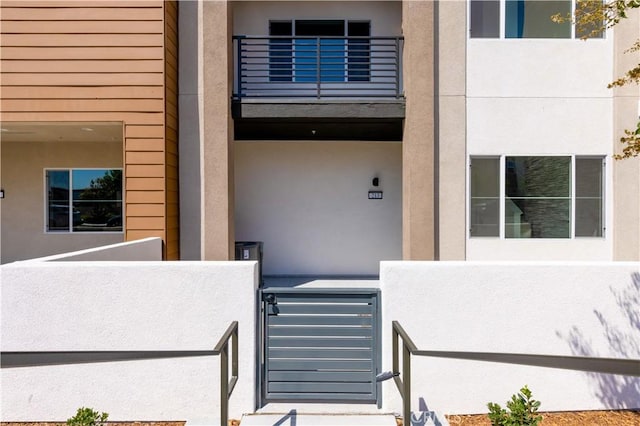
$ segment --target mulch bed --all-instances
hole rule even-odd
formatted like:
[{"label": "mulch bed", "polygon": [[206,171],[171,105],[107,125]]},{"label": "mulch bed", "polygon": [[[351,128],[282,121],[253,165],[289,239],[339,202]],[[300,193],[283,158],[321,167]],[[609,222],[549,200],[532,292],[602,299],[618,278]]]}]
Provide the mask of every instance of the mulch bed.
[{"label": "mulch bed", "polygon": [[[613,411],[591,411],[569,412],[541,412],[542,420],[539,426],[640,426],[640,411],[632,410],[615,410]],[[447,418],[451,426],[492,426],[487,415],[448,415]]]},{"label": "mulch bed", "polygon": [[[162,421],[130,422],[108,421],[107,424],[111,426],[185,426],[185,421]],[[66,422],[0,422],[0,426],[66,426]]]},{"label": "mulch bed", "polygon": [[[569,412],[540,412],[543,419],[539,426],[640,426],[640,410],[614,410],[612,411],[591,411]],[[486,414],[480,414],[478,415],[448,415],[446,416],[451,426],[492,426]],[[108,422],[108,425],[117,426],[184,426],[185,422],[178,421],[172,422],[167,421],[163,422]],[[0,426],[66,426],[66,423],[58,422],[0,422]],[[237,420],[229,420],[229,426],[238,426],[240,422]]]}]

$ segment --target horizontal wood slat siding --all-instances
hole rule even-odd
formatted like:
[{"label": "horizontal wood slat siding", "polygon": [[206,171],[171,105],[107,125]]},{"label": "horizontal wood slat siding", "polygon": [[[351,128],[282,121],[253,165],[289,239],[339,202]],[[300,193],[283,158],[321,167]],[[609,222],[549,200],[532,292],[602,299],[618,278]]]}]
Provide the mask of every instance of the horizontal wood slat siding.
[{"label": "horizontal wood slat siding", "polygon": [[108,36],[114,34],[158,34],[158,23],[163,21],[23,21],[4,21],[2,30],[4,34],[54,34],[58,35],[63,34],[104,34]]},{"label": "horizontal wood slat siding", "polygon": [[166,258],[170,260],[179,260],[179,205],[178,182],[178,163],[177,159],[178,145],[178,114],[177,107],[178,77],[177,72],[178,66],[177,27],[178,9],[176,1],[165,1],[164,6],[164,18],[165,76],[165,126],[166,130],[165,137],[166,142],[165,159],[165,174],[167,181],[165,198],[167,235],[166,236]]},{"label": "horizontal wood slat siding", "polygon": [[163,62],[158,60],[111,60],[107,61],[95,60],[69,61],[62,60],[58,61],[52,60],[46,61],[28,60],[30,61],[12,60],[5,63],[2,71],[6,73],[19,73],[21,72],[32,73],[34,69],[38,69],[48,73],[66,73],[70,72],[79,73],[112,73],[121,72],[126,69],[128,73],[159,73],[163,72]]},{"label": "horizontal wood slat siding", "polygon": [[9,47],[23,46],[28,47],[94,47],[103,46],[107,47],[120,46],[131,47],[154,46],[161,46],[162,40],[161,35],[151,34],[82,34],[82,37],[75,34],[57,34],[56,37],[52,37],[48,34],[3,34],[3,45]]},{"label": "horizontal wood slat siding", "polygon": [[[37,59],[42,60],[100,60],[104,59],[115,60],[134,60],[157,59],[162,57],[164,50],[160,47],[102,47],[98,49],[90,47],[5,47],[0,52],[0,59],[5,60]],[[33,71],[42,71],[40,68]]]},{"label": "horizontal wood slat siding", "polygon": [[[178,258],[177,224],[177,161],[173,158],[177,152],[177,63],[177,5],[172,2],[165,4],[160,0],[123,1],[116,0],[66,1],[5,1],[0,2],[0,109],[3,121],[119,121],[124,125],[123,159],[125,174],[125,239],[130,240],[152,236],[164,238],[165,244],[165,258]],[[165,127],[167,121],[171,122],[171,130]],[[172,77],[166,77],[168,69]]]},{"label": "horizontal wood slat siding", "polygon": [[[60,21],[146,21],[150,20],[155,21],[163,19],[162,10],[159,8],[142,8],[122,7],[116,8],[110,7],[106,8],[102,7],[77,7],[55,8],[50,7],[46,8],[34,8],[29,14],[30,21],[49,21],[53,20]],[[3,19],[10,20],[19,20],[24,16],[21,8],[4,7],[3,10]],[[33,5],[33,1],[26,5],[24,1],[19,6],[28,6]],[[97,2],[91,0],[91,5],[96,5]]]}]

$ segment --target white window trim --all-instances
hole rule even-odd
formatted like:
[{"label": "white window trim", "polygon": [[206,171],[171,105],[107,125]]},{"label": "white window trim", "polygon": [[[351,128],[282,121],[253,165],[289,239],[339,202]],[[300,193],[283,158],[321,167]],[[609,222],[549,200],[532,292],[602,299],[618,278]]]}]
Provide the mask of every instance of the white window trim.
[{"label": "white window trim", "polygon": [[[486,239],[495,240],[516,240],[521,241],[558,240],[580,240],[584,239],[593,240],[603,240],[607,238],[607,184],[608,180],[607,171],[607,155],[550,154],[519,154],[507,154],[493,155],[489,154],[469,155],[467,159],[466,217],[467,239],[480,240]],[[570,193],[571,201],[570,234],[569,238],[506,238],[505,231],[505,208],[506,204],[505,185],[506,157],[571,157]],[[497,236],[471,236],[471,160],[474,158],[499,158],[499,235]],[[602,232],[602,236],[575,236],[575,214],[576,196],[575,161],[577,157],[580,158],[587,158],[598,159],[602,161],[602,176],[601,189],[602,203],[601,210]]]},{"label": "white window trim", "polygon": [[[43,233],[49,235],[82,235],[89,234],[93,235],[124,234],[125,230],[125,204],[124,199],[125,191],[124,168],[120,167],[47,167],[43,169],[43,211],[42,215],[43,219]],[[73,232],[73,215],[69,213],[69,230],[65,231],[52,231],[48,230],[48,200],[47,171],[69,171],[69,184],[71,189],[73,186],[73,170],[119,170],[123,173],[122,204],[122,231],[91,231]],[[72,212],[73,198],[74,197],[70,196],[69,203],[69,211]]]}]

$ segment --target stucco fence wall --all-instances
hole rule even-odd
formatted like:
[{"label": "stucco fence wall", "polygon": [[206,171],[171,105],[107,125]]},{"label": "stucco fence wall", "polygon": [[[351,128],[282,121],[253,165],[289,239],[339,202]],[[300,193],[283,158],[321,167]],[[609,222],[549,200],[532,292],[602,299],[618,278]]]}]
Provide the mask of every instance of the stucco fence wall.
[{"label": "stucco fence wall", "polygon": [[[256,304],[257,262],[19,262],[1,266],[1,351],[113,351],[212,350],[232,321],[239,321],[239,380],[230,401],[230,413],[232,417],[254,410]],[[79,407],[86,406],[109,413],[109,420],[185,420],[191,424],[219,424],[220,408],[220,356],[195,357],[6,368],[1,369],[1,421],[64,421],[73,415]]]},{"label": "stucco fence wall", "polygon": [[[251,262],[151,262],[21,262],[0,266],[1,300],[1,351],[180,350],[211,350],[232,320],[239,320],[239,381],[229,403],[232,419],[255,410],[257,263]],[[383,335],[383,371],[391,369],[391,321],[398,320],[420,349],[640,358],[640,263],[566,263],[382,262],[380,279]],[[7,368],[0,370],[2,421],[64,421],[82,405],[108,412],[111,420],[185,420],[192,424],[219,424],[219,356],[197,357]],[[506,364],[421,357],[412,358],[412,407],[415,412],[425,406],[446,414],[486,412],[487,401],[503,403],[525,383],[548,411],[614,408],[640,408],[640,378]],[[401,413],[400,397],[392,381],[383,382],[383,411]]]},{"label": "stucco fence wall", "polygon": [[[391,321],[398,320],[420,350],[494,352],[605,357],[640,359],[640,262],[601,263],[397,262],[382,262],[380,279],[383,305],[383,369],[391,370]],[[614,375],[486,362],[424,357],[412,357],[412,410],[418,410],[422,401],[428,408],[449,414],[486,412],[487,401],[503,404],[526,383],[546,411],[640,408],[640,377]],[[400,411],[400,398],[392,380],[384,383],[384,408]]]}]

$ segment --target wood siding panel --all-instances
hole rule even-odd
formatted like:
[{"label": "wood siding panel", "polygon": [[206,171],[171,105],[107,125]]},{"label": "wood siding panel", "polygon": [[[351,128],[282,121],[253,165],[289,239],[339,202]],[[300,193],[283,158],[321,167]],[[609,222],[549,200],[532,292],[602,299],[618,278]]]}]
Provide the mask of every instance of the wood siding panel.
[{"label": "wood siding panel", "polygon": [[8,87],[4,86],[0,92],[0,99],[156,99],[163,100],[163,89],[160,85],[156,87],[150,86],[137,87],[133,86],[86,87]]},{"label": "wood siding panel", "polygon": [[13,99],[9,100],[1,100],[1,106],[2,110],[9,110],[17,112],[36,111],[47,111],[56,112],[73,111],[96,112],[163,112],[163,104],[161,100],[151,99],[102,99],[94,100],[90,99],[76,100],[56,100],[34,99],[27,100],[21,99]]},{"label": "wood siding panel", "polygon": [[[153,128],[155,124],[162,129],[162,126],[164,117],[162,113],[133,113],[111,112],[6,112],[2,111],[2,121],[9,121],[37,122],[44,121],[72,122],[87,121],[108,121],[110,122],[119,121],[139,123],[141,127],[146,127]],[[139,137],[144,138],[145,134],[139,134]],[[155,137],[150,134],[149,137]]]},{"label": "wood siding panel", "polygon": [[162,36],[153,34],[83,34],[80,36],[76,34],[59,34],[53,37],[49,34],[2,34],[3,46],[20,47],[78,47],[119,46],[131,47],[154,46],[162,46]]},{"label": "wood siding panel", "polygon": [[7,86],[110,86],[115,85],[120,86],[163,85],[164,81],[163,75],[159,73],[2,73],[2,85]]},{"label": "wood siding panel", "polygon": [[165,217],[152,217],[154,216],[142,217],[135,216],[133,217],[127,216],[126,222],[129,229],[146,230],[165,230]]},{"label": "wood siding panel", "polygon": [[40,70],[47,73],[121,73],[126,71],[128,73],[162,73],[164,65],[162,61],[156,60],[114,60],[109,61],[97,60],[59,61],[52,60],[48,61],[28,60],[29,61],[15,60],[7,60],[3,62],[2,73],[32,73],[36,70]]},{"label": "wood siding panel", "polygon": [[103,34],[162,34],[162,21],[3,21],[2,34]]},{"label": "wood siding panel", "polygon": [[[89,47],[8,47],[0,49],[0,60],[21,60],[33,58],[39,60],[139,60],[156,59],[163,56],[163,47],[101,47],[100,49]],[[35,69],[34,72],[42,71],[39,69]]]},{"label": "wood siding panel", "polygon": [[127,150],[125,156],[126,164],[158,164],[162,165],[165,161],[165,155],[163,151],[149,152],[144,151],[140,152]]},{"label": "wood siding panel", "polygon": [[163,204],[152,204],[146,203],[144,204],[128,204],[127,211],[127,216],[138,216],[142,217],[149,216],[156,216],[160,217],[164,215],[165,208]]},{"label": "wood siding panel", "polygon": [[58,0],[43,0],[39,1],[33,0],[3,0],[2,5],[6,7],[35,8],[76,8],[79,6],[89,6],[97,8],[132,8],[136,7],[143,8],[160,7],[159,1],[141,0],[134,1],[128,0],[90,0],[82,3],[77,0],[68,0],[64,1]]},{"label": "wood siding panel", "polygon": [[126,225],[128,230],[126,237],[127,241],[131,241],[141,239],[153,237],[157,237],[165,239],[165,232],[162,230],[142,230],[132,229],[128,223]]},{"label": "wood siding panel", "polygon": [[128,138],[126,141],[126,151],[160,151],[164,150],[164,140],[160,139],[140,139]]},{"label": "wood siding panel", "polygon": [[164,190],[154,191],[149,190],[137,191],[127,188],[127,205],[136,205],[141,204],[152,205],[161,204],[164,212],[164,201],[165,197]]},{"label": "wood siding panel", "polygon": [[125,136],[128,138],[164,138],[164,126],[155,126],[133,125],[127,125],[125,132]]},{"label": "wood siding panel", "polygon": [[126,177],[126,181],[125,185],[126,191],[162,191],[164,195],[165,187],[165,178],[134,177]]},{"label": "wood siding panel", "polygon": [[[31,7],[27,14],[23,7],[5,7],[2,11],[2,20],[24,20],[25,17],[32,21],[128,21],[132,20],[137,21],[154,20],[158,21],[163,19],[162,9],[158,7],[149,8],[95,7],[96,2],[92,1],[85,5],[94,7],[74,7],[64,8],[58,7],[36,8]],[[34,6],[34,2],[29,2],[28,6]],[[24,0],[19,6],[25,6]]]},{"label": "wood siding panel", "polygon": [[[174,30],[168,37],[166,28],[177,29],[177,6],[158,0],[125,1],[107,0],[80,1],[44,1],[3,1],[0,5],[0,107],[3,121],[46,121],[63,122],[104,121],[124,123],[125,215],[126,240],[132,240],[152,236],[162,237],[165,242],[165,256],[177,256],[178,244],[173,235],[169,243],[167,229],[176,225],[176,195],[167,195],[169,183],[165,176],[178,168],[167,164],[165,135],[177,135],[175,100],[166,108],[166,85],[169,81],[175,93],[177,77],[177,35]],[[166,131],[167,110],[171,110],[172,131]],[[177,147],[177,137],[171,140],[171,152]],[[168,68],[173,76],[166,78]],[[172,65],[166,65],[168,56]]]},{"label": "wood siding panel", "polygon": [[165,178],[165,168],[163,164],[127,164],[125,173],[127,177],[132,178],[141,178],[152,177]]}]

